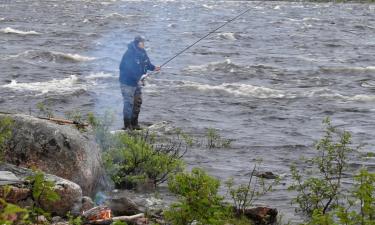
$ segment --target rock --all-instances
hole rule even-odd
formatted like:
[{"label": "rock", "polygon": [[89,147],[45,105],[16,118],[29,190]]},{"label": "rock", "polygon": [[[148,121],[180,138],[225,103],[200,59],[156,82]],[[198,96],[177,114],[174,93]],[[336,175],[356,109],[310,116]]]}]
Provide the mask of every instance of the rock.
[{"label": "rock", "polygon": [[95,204],[91,198],[87,196],[84,196],[82,199],[82,206],[81,211],[83,212],[88,210],[94,207],[95,205]]},{"label": "rock", "polygon": [[62,218],[59,216],[54,216],[53,218],[52,216],[51,222],[53,223],[62,222]]},{"label": "rock", "polygon": [[[6,200],[7,202],[12,203],[14,204],[27,199],[31,194],[31,190],[28,188],[13,186],[8,186],[8,188],[6,188],[3,186],[1,186],[0,189],[0,197]],[[10,185],[12,184],[7,184]]]},{"label": "rock", "polygon": [[106,205],[108,205],[114,215],[122,216],[123,215],[133,215],[141,212],[141,211],[136,203],[131,199],[128,191],[119,191],[121,192],[112,191],[110,197],[109,195],[106,201]]},{"label": "rock", "polygon": [[258,207],[254,208],[246,209],[244,215],[248,218],[252,220],[255,224],[260,225],[272,224],[276,222],[277,218],[278,211],[274,208],[264,207]]},{"label": "rock", "polygon": [[255,171],[255,174],[253,174],[257,177],[267,179],[277,179],[278,177],[277,175],[272,172],[268,171],[263,172],[259,171]]},{"label": "rock", "polygon": [[36,220],[38,222],[43,224],[43,223],[47,222],[47,220],[45,216],[41,215],[37,217]]},{"label": "rock", "polygon": [[95,193],[98,186],[104,183],[105,178],[101,160],[101,155],[100,150],[92,135],[86,134],[79,131],[72,125],[59,125],[48,120],[35,118],[31,116],[18,114],[0,114],[0,119],[9,116],[14,120],[14,127],[11,138],[8,142],[6,148],[5,160],[10,163],[27,168],[36,167],[41,170],[74,182],[80,185],[85,195],[91,195]]},{"label": "rock", "polygon": [[[45,179],[53,182],[55,186],[54,187],[54,191],[58,193],[61,199],[57,201],[53,202],[48,202],[42,198],[40,202],[39,202],[42,208],[47,211],[60,216],[65,216],[69,212],[75,215],[79,215],[82,204],[82,191],[79,185],[72,182],[56,176],[55,175],[45,174]],[[14,201],[17,205],[18,203],[22,204],[22,200],[26,199],[25,202],[31,198],[31,194],[30,185],[27,185],[26,177],[27,178],[34,175],[33,171],[28,169],[19,167],[6,163],[0,163],[0,171],[7,171],[11,173],[24,182],[23,184],[13,184],[20,186],[15,186],[11,185],[11,190],[17,190],[21,194],[15,195],[11,195]],[[4,187],[3,185],[0,189],[3,191]]]},{"label": "rock", "polygon": [[167,206],[167,203],[161,199],[154,197],[152,193],[139,193],[129,190],[115,190],[107,194],[109,195],[105,197],[107,198],[106,203],[111,209],[116,216],[127,215],[131,215],[136,214],[142,212],[146,212],[150,215],[158,217]]}]

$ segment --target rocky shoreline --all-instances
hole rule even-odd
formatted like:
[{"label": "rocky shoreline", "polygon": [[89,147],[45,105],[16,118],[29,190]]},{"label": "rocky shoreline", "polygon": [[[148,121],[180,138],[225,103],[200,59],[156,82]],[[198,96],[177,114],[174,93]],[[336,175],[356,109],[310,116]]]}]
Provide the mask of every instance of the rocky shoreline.
[{"label": "rocky shoreline", "polygon": [[[36,174],[35,169],[42,171],[46,180],[53,183],[53,189],[60,197],[58,201],[50,202],[42,198],[37,203],[44,210],[52,214],[51,224],[57,225],[68,224],[65,215],[82,216],[88,224],[110,224],[106,219],[112,221],[119,220],[126,221],[131,224],[149,224],[149,218],[163,225],[162,211],[168,207],[167,203],[149,193],[143,193],[127,190],[118,190],[114,189],[106,175],[101,157],[101,149],[95,141],[94,135],[88,131],[84,132],[80,131],[73,125],[59,124],[55,121],[45,120],[27,115],[17,114],[0,114],[0,119],[11,118],[14,123],[11,137],[7,141],[5,147],[4,162],[0,163],[0,197],[7,202],[24,207],[34,206],[37,200],[33,198],[33,191],[28,179]],[[276,221],[277,210],[263,207],[248,210],[247,215],[256,221],[261,221],[267,217],[272,217],[271,221]],[[110,215],[102,221],[97,218],[92,221],[86,213],[98,215],[109,210]],[[41,223],[46,223],[47,219],[42,216],[39,218]],[[148,214],[147,219],[144,213]]]}]

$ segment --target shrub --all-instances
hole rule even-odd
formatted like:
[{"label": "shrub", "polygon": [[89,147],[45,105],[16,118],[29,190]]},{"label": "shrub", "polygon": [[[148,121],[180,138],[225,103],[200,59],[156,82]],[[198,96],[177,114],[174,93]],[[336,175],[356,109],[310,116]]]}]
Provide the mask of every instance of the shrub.
[{"label": "shrub", "polygon": [[276,179],[274,182],[266,184],[265,179],[263,178],[255,177],[256,169],[258,164],[255,164],[252,171],[249,175],[249,179],[247,184],[242,184],[235,186],[234,183],[233,178],[229,179],[226,183],[228,193],[233,202],[237,215],[244,215],[246,209],[252,206],[254,202],[267,193],[271,191],[273,186],[279,182],[279,179]]},{"label": "shrub", "polygon": [[36,104],[36,108],[39,110],[39,114],[48,118],[52,118],[54,115],[53,111],[51,107],[51,101],[48,101],[48,99],[46,104],[42,102],[40,102]]},{"label": "shrub", "polygon": [[313,212],[311,220],[305,225],[371,225],[375,225],[375,173],[369,173],[366,169],[362,169],[355,177],[355,182],[354,188],[351,192],[349,197],[347,197],[347,202],[339,206],[331,212],[323,214],[321,210],[317,209]]},{"label": "shrub", "polygon": [[206,136],[207,140],[207,146],[209,149],[216,148],[229,148],[231,144],[232,141],[228,139],[223,139],[215,128],[209,128],[208,127]]},{"label": "shrub", "polygon": [[178,196],[179,202],[171,205],[170,209],[164,212],[164,215],[167,221],[175,225],[186,225],[195,222],[200,225],[213,224],[225,224],[225,220],[228,218],[229,212],[228,208],[224,206],[222,196],[218,195],[218,189],[220,185],[219,180],[211,177],[202,170],[197,168],[194,168],[191,173],[182,172],[174,176],[169,180],[168,185],[170,191]]},{"label": "shrub", "polygon": [[151,181],[155,186],[163,182],[167,179],[168,175],[183,168],[183,163],[181,158],[186,151],[182,153],[181,144],[172,143],[165,145],[153,145],[154,141],[154,136],[144,133],[135,132],[133,133],[124,133],[116,135],[116,145],[103,154],[103,157],[105,164],[107,170],[115,184],[119,187],[129,188],[133,188],[138,182]]},{"label": "shrub", "polygon": [[346,161],[349,153],[354,150],[350,148],[351,140],[351,136],[349,132],[345,131],[341,131],[333,127],[329,119],[328,118],[323,121],[326,126],[325,135],[318,143],[316,147],[318,154],[317,156],[304,162],[313,166],[313,170],[307,171],[308,174],[316,174],[303,180],[302,176],[295,166],[291,167],[292,178],[295,182],[288,189],[297,191],[297,197],[292,202],[298,204],[301,210],[311,216],[317,210],[324,214],[331,208],[336,206],[341,192],[341,182],[344,172],[347,167],[347,163]]},{"label": "shrub", "polygon": [[14,121],[9,117],[4,117],[6,118],[0,119],[0,161],[2,161],[4,157],[5,149],[5,144],[6,140],[10,138]]},{"label": "shrub", "polygon": [[43,199],[52,202],[60,200],[60,196],[54,191],[54,183],[45,179],[44,173],[40,171],[36,171],[34,175],[27,178],[31,185],[33,204],[30,214],[31,218],[35,220],[39,215],[43,215],[49,218],[50,214],[42,209],[40,205],[41,200]]}]

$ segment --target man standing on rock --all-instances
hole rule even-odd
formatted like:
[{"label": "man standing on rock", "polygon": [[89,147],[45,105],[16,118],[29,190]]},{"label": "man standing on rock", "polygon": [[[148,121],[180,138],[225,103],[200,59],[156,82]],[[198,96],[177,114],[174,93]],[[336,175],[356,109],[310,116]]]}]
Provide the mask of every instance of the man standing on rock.
[{"label": "man standing on rock", "polygon": [[142,102],[142,86],[141,82],[142,76],[146,74],[148,70],[149,71],[160,71],[160,66],[154,66],[151,62],[145,50],[145,39],[141,36],[136,36],[133,42],[130,43],[127,50],[123,56],[120,65],[120,75],[119,80],[124,104],[123,109],[124,129],[130,129],[128,130],[136,129],[140,129],[138,122],[138,118]]}]

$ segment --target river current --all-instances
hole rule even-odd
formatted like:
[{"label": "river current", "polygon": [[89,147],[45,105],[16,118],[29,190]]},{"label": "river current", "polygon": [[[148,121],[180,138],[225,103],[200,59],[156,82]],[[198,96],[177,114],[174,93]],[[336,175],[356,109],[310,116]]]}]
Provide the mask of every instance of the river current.
[{"label": "river current", "polygon": [[[148,54],[154,64],[160,64],[179,51],[210,31],[247,8],[252,8],[249,12],[212,35],[165,66],[160,73],[153,74],[144,88],[144,100],[140,120],[149,123],[164,121],[182,129],[196,137],[203,136],[207,128],[217,128],[222,137],[234,140],[229,149],[209,150],[193,147],[185,157],[189,167],[199,166],[204,168],[211,174],[223,180],[233,176],[237,182],[244,182],[256,159],[263,158],[262,169],[281,175],[283,180],[276,190],[256,203],[276,206],[288,221],[297,222],[302,218],[289,203],[293,194],[286,190],[290,180],[289,166],[303,156],[312,156],[315,142],[323,135],[322,120],[329,115],[335,125],[352,133],[354,143],[363,145],[361,152],[374,152],[375,134],[375,4],[347,4],[287,2],[171,0],[142,1],[138,0],[89,0],[46,1],[0,0],[0,111],[8,111],[38,114],[37,103],[42,102],[52,108],[58,116],[67,111],[77,109],[83,112],[103,113],[110,109],[116,117],[114,128],[120,128],[122,105],[118,81],[118,65],[128,43],[138,34],[146,36]],[[375,171],[375,159],[369,157],[351,161],[353,170],[363,166]]]}]

